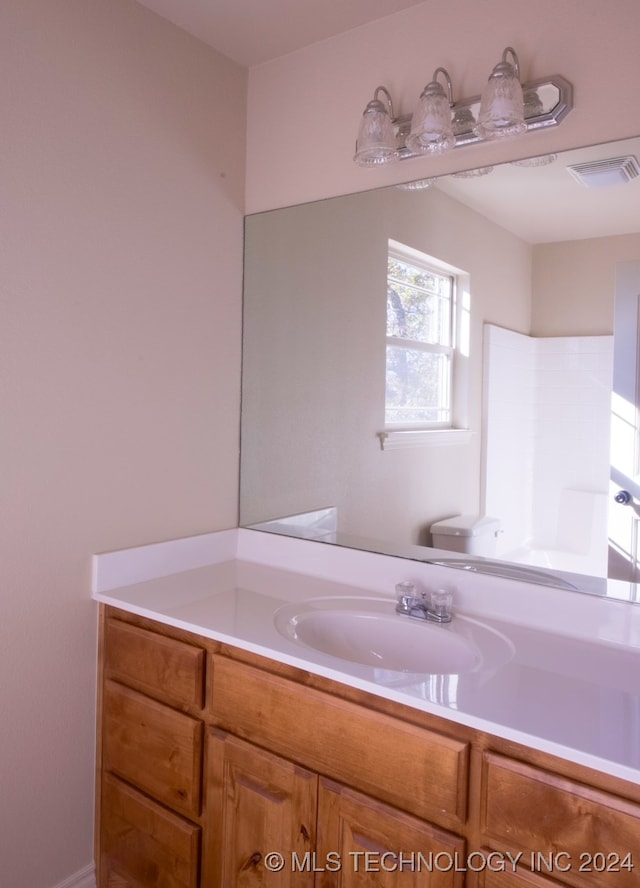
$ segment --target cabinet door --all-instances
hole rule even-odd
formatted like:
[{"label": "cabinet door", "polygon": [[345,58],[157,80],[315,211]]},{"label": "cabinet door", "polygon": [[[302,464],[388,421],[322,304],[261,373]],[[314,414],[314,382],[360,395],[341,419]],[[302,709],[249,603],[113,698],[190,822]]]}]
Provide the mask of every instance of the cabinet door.
[{"label": "cabinet door", "polygon": [[317,795],[317,776],[281,758],[225,733],[211,729],[208,737],[207,750],[206,817],[203,856],[203,875],[202,888],[248,888],[252,886],[311,888],[314,880],[313,871],[304,864],[315,847],[315,830]]},{"label": "cabinet door", "polygon": [[319,872],[316,884],[319,888],[349,888],[353,886],[374,885],[378,888],[459,888],[464,881],[465,845],[464,839],[336,783],[322,778],[319,785],[317,862]]}]

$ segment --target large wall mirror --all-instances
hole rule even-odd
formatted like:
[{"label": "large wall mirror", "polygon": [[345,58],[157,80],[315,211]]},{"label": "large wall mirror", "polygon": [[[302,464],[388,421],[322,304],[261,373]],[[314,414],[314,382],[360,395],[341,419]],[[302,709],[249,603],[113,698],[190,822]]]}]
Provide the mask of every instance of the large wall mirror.
[{"label": "large wall mirror", "polygon": [[[490,564],[526,565],[531,576],[571,576],[580,590],[610,593],[616,579],[622,597],[634,599],[637,580],[636,536],[639,501],[637,411],[637,321],[640,274],[640,138],[436,179],[423,188],[390,187],[252,215],[246,219],[240,519],[241,525],[424,560],[446,556],[449,547],[434,546],[433,525],[460,516],[474,529],[474,515],[495,518]],[[453,282],[455,329],[454,382],[431,387],[453,393],[453,427],[418,428],[422,415],[389,411],[389,258],[392,248],[429,263]]]}]

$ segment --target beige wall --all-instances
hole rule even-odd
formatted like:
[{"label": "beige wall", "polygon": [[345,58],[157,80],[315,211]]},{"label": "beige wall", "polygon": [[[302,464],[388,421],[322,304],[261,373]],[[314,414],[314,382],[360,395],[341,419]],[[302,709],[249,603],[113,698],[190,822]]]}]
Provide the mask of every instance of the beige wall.
[{"label": "beige wall", "polygon": [[2,171],[0,331],[0,571],[1,575],[0,658],[1,760],[0,883],[7,888],[51,888],[92,862],[96,608],[90,600],[90,557],[95,552],[235,526],[237,513],[240,310],[246,72],[129,0],[3,0],[1,20]]},{"label": "beige wall", "polygon": [[537,336],[589,335],[611,334],[613,330],[616,263],[636,260],[640,254],[640,234],[536,245],[534,249],[533,284],[534,294],[531,333]]},{"label": "beige wall", "polygon": [[[640,54],[636,45],[640,24],[640,4],[635,0],[449,0],[439,3],[427,2],[256,68],[250,71],[247,167],[247,212],[292,204],[505,159],[638,135],[640,128],[637,111],[637,86],[640,81]],[[517,48],[524,81],[555,73],[562,74],[575,85],[575,108],[559,128],[510,142],[463,148],[433,161],[427,158],[404,162],[389,171],[359,170],[352,161],[359,119],[377,84],[384,83],[391,90],[398,113],[410,113],[418,95],[437,66],[446,66],[454,81],[454,98],[478,94],[506,45]]]},{"label": "beige wall", "polygon": [[[391,188],[282,209],[249,217],[246,228],[247,260],[245,271],[243,410],[243,433],[241,521],[246,524],[331,506],[337,507],[339,533],[397,543],[430,545],[428,529],[434,521],[457,514],[479,512],[481,500],[480,479],[483,324],[491,321],[527,334],[531,315],[532,247],[436,188],[417,193]],[[391,238],[469,274],[471,331],[468,364],[468,399],[463,426],[472,429],[471,439],[454,447],[448,444],[381,452],[376,434],[384,430],[387,249]]]}]

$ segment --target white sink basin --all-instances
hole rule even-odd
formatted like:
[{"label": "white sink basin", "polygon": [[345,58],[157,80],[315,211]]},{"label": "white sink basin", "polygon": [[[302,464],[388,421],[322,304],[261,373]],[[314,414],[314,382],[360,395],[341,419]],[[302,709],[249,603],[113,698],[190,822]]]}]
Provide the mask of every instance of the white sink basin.
[{"label": "white sink basin", "polygon": [[450,624],[436,624],[396,614],[394,601],[375,598],[318,598],[303,604],[286,605],[275,613],[275,626],[281,634],[305,647],[354,663],[399,672],[418,674],[457,674],[492,669],[509,661],[515,653],[512,644],[505,636],[481,622],[456,614]]}]

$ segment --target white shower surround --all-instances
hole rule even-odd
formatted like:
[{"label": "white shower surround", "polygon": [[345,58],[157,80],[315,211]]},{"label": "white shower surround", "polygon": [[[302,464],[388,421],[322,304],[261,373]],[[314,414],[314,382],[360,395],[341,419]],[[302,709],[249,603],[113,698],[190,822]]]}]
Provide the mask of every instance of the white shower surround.
[{"label": "white shower surround", "polygon": [[607,573],[607,525],[613,345],[613,336],[540,337],[536,338],[486,324],[484,366],[484,513],[500,518],[503,531],[498,540],[498,556],[541,566],[601,576]]}]

